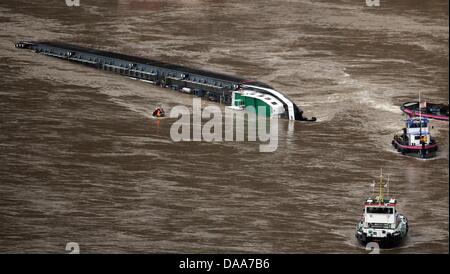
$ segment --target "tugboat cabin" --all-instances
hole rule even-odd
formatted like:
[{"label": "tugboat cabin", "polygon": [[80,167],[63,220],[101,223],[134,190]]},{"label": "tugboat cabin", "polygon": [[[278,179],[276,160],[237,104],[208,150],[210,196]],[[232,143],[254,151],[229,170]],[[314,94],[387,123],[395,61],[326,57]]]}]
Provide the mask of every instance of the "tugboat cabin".
[{"label": "tugboat cabin", "polygon": [[408,119],[406,125],[407,125],[406,132],[409,138],[409,145],[412,146],[419,146],[423,144],[429,144],[431,139],[431,138],[428,127],[429,120],[426,118],[417,117],[415,118]]},{"label": "tugboat cabin", "polygon": [[[368,199],[365,204],[364,215],[364,226],[369,228],[380,229],[392,229],[397,226],[397,222],[396,199],[383,199],[383,202],[379,202],[378,200]],[[376,235],[377,231],[374,231],[375,236]]]}]

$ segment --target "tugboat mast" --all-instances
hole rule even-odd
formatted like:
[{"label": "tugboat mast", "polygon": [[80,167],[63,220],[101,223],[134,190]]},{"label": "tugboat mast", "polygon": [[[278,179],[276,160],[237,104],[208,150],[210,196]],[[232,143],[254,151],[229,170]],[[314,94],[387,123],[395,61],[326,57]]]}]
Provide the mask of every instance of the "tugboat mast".
[{"label": "tugboat mast", "polygon": [[390,197],[389,186],[390,179],[390,175],[388,173],[388,177],[386,185],[387,191],[387,196]]},{"label": "tugboat mast", "polygon": [[419,131],[420,141],[422,145],[422,147],[424,143],[422,139],[423,139],[422,136],[422,130],[421,132],[422,126],[422,119],[421,102],[421,93],[419,90],[419,110],[420,126]]},{"label": "tugboat mast", "polygon": [[382,168],[380,172],[379,189],[379,194],[378,199],[377,199],[380,204],[384,203],[384,193],[383,189],[384,189],[383,177]]}]

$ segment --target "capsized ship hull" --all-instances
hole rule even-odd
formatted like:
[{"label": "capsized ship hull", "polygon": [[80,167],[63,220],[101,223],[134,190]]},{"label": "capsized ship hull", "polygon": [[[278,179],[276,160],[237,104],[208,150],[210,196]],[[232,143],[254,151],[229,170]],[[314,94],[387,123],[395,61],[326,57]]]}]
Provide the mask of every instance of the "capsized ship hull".
[{"label": "capsized ship hull", "polygon": [[[147,82],[184,93],[188,93],[195,96],[204,97],[212,101],[216,101],[234,107],[250,108],[255,106],[268,108],[260,113],[266,116],[274,116],[291,120],[316,121],[314,117],[310,119],[305,118],[301,109],[283,93],[259,81],[245,80],[243,78],[166,63],[149,59],[99,50],[68,44],[56,42],[28,42],[22,41],[15,44],[15,48],[28,49],[40,54],[82,64]],[[249,91],[257,93],[258,97],[253,96],[252,100],[249,99],[251,95]],[[248,97],[245,101],[234,101],[238,98]]]}]

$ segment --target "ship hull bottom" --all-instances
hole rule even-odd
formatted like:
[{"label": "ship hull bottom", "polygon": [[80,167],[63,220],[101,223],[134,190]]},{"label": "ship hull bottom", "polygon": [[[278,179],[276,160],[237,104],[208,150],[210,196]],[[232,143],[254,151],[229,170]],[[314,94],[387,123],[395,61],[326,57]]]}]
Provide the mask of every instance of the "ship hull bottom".
[{"label": "ship hull bottom", "polygon": [[316,121],[315,116],[310,119],[303,116],[303,111],[293,102],[282,93],[261,82],[223,74],[206,71],[134,56],[105,51],[57,42],[41,42],[21,41],[15,44],[16,48],[26,49],[31,50],[37,53],[75,63],[81,64],[128,77],[132,79],[147,82],[184,93],[188,93],[198,97],[203,97],[208,99],[231,107],[233,94],[237,91],[251,87],[262,93],[261,99],[266,99],[270,97],[272,101],[267,105],[266,109],[273,112],[274,108],[280,104],[282,112],[278,117],[291,120],[310,121]]}]

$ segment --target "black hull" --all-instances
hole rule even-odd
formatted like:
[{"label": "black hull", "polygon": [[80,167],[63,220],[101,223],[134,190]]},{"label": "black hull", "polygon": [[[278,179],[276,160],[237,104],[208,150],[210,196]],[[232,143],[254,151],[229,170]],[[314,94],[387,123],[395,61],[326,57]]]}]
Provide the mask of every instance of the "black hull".
[{"label": "black hull", "polygon": [[434,152],[426,152],[424,153],[420,151],[408,151],[406,152],[402,152],[402,155],[404,155],[417,158],[424,159],[430,159],[436,157],[436,153]]},{"label": "black hull", "polygon": [[[432,158],[436,156],[436,152],[438,151],[438,146],[430,147],[432,148],[418,149],[408,148],[406,144],[404,144],[399,140],[394,138],[392,142],[393,147],[399,152],[403,155],[419,158],[426,159]],[[432,144],[435,145],[435,141],[433,139]]]},{"label": "black hull", "polygon": [[364,246],[365,246],[369,243],[374,242],[378,244],[380,248],[391,248],[395,247],[399,245],[403,242],[406,237],[406,235],[403,237],[399,235],[397,236],[389,236],[384,238],[380,238],[368,237],[365,235],[356,233],[355,236],[360,244]]}]

